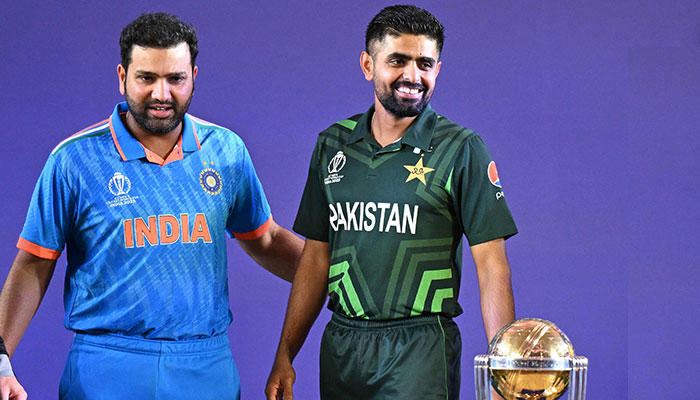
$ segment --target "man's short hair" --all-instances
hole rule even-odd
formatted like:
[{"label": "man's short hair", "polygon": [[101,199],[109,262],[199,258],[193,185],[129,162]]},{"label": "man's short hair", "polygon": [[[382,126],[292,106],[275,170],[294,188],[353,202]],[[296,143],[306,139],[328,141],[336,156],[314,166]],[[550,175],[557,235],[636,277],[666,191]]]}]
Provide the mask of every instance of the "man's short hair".
[{"label": "man's short hair", "polygon": [[394,5],[382,9],[372,20],[367,27],[366,32],[365,44],[367,53],[373,56],[374,46],[377,42],[381,42],[387,34],[394,36],[398,36],[402,34],[424,35],[436,41],[438,51],[438,55],[442,53],[444,38],[444,26],[432,14],[425,10],[412,5]]},{"label": "man's short hair", "polygon": [[198,52],[198,42],[195,30],[193,26],[185,23],[175,16],[170,14],[159,12],[154,13],[146,13],[142,14],[123,29],[120,38],[121,64],[126,70],[131,61],[132,50],[135,45],[143,47],[165,49],[177,46],[183,42],[188,43],[191,60],[191,65],[194,69],[196,59]]}]

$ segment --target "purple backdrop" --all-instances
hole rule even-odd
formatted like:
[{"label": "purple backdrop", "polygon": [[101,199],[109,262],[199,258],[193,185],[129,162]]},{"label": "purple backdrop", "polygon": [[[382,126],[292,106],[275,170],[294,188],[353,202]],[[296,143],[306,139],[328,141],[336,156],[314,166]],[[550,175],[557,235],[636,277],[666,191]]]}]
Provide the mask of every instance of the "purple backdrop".
[{"label": "purple backdrop", "polygon": [[[508,242],[518,317],[539,317],[555,321],[572,339],[577,352],[590,358],[589,400],[683,398],[696,375],[699,281],[697,160],[700,93],[700,3],[695,0],[677,1],[661,6],[659,1],[465,1],[417,2],[432,11],[446,26],[447,39],[433,106],[442,114],[482,134],[494,155],[520,234]],[[247,143],[278,223],[290,227],[295,214],[316,134],[334,121],[365,110],[372,103],[372,86],[363,80],[359,66],[365,26],[386,1],[227,2],[175,2],[70,2],[44,1],[6,2],[0,15],[3,102],[0,114],[3,143],[0,153],[4,229],[0,233],[0,270],[3,280],[12,261],[33,185],[50,150],[63,138],[108,116],[119,97],[116,75],[119,60],[118,37],[121,28],[141,12],[161,10],[177,14],[196,26],[200,37],[199,75],[191,113],[235,130]],[[261,397],[276,346],[290,286],[259,268],[231,240],[229,258],[233,323],[229,332],[246,399]],[[62,257],[45,298],[12,361],[32,399],[56,398],[58,383],[72,335],[63,328],[62,283],[66,264]],[[472,358],[487,349],[479,312],[475,272],[467,254],[461,298],[466,313],[458,318],[464,339],[462,399],[473,399]],[[317,399],[319,336],[330,314],[324,310],[297,360],[296,399]]]}]

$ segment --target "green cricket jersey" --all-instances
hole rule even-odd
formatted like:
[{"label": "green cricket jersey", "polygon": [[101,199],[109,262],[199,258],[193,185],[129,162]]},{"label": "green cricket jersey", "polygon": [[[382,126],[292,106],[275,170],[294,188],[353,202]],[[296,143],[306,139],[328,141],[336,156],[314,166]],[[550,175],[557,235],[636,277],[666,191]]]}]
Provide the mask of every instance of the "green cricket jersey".
[{"label": "green cricket jersey", "polygon": [[371,134],[370,125],[374,107],[367,112],[336,123],[320,134],[311,160],[308,178],[293,230],[309,239],[328,242],[330,250],[329,308],[348,317],[381,320],[431,314],[453,317],[463,312],[457,301],[460,283],[463,233],[471,245],[514,235],[517,230],[505,200],[495,165],[482,139],[476,134],[440,116],[428,105],[411,125],[399,141],[381,148]]}]

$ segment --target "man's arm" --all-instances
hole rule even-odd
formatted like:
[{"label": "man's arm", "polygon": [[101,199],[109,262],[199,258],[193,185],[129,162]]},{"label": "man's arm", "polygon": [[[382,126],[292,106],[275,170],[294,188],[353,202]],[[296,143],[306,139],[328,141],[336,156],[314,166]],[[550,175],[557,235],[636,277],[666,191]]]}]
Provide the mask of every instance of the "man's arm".
[{"label": "man's arm", "polygon": [[[8,355],[12,355],[31,320],[35,314],[47,289],[55,268],[56,261],[37,257],[23,250],[19,250],[0,294],[0,335],[3,339]],[[27,398],[27,394],[14,376],[2,376],[0,380],[0,400],[12,399],[23,400]]]},{"label": "man's arm", "polygon": [[282,399],[293,400],[292,386],[295,380],[295,372],[292,366],[292,362],[299,351],[322,307],[325,302],[327,294],[329,266],[330,261],[328,243],[307,239],[302,254],[291,291],[284,324],[274,364],[267,382],[266,393],[268,400]]},{"label": "man's arm", "polygon": [[[509,265],[506,255],[505,240],[501,238],[472,246],[471,251],[476,267],[479,285],[482,315],[487,339],[489,343],[502,327],[513,321],[515,317]],[[501,400],[501,396],[492,388],[492,399]]]},{"label": "man's arm", "polygon": [[12,355],[25,331],[39,306],[47,289],[55,268],[56,260],[45,259],[33,255],[23,250],[19,250],[0,294],[0,334],[3,338],[8,354]]},{"label": "man's arm", "polygon": [[482,315],[487,338],[489,343],[502,327],[513,321],[515,318],[510,269],[506,254],[505,240],[501,238],[472,246],[471,251],[476,267],[480,293]]},{"label": "man's arm", "polygon": [[271,226],[264,235],[259,238],[251,240],[238,239],[239,243],[245,252],[260,265],[277,276],[290,282],[294,279],[295,270],[301,254],[304,244],[303,240],[284,228],[271,221]]}]

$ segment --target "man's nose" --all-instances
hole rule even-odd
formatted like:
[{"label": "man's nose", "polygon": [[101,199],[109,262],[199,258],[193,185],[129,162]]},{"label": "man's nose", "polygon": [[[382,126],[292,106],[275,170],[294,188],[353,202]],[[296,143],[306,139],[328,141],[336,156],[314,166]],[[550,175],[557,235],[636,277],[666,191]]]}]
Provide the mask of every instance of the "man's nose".
[{"label": "man's nose", "polygon": [[408,62],[405,67],[402,74],[404,79],[413,83],[417,83],[420,82],[420,70],[418,67],[417,63],[413,62]]},{"label": "man's nose", "polygon": [[160,79],[162,80],[158,80],[154,86],[151,96],[153,99],[165,102],[171,99],[170,89],[170,85],[168,83],[165,79]]}]

